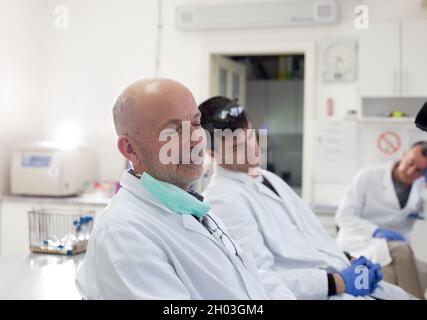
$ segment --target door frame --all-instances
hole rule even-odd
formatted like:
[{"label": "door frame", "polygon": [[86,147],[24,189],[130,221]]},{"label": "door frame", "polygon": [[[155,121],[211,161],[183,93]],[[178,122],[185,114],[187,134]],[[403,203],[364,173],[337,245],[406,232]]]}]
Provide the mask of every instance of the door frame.
[{"label": "door frame", "polygon": [[[219,74],[218,73],[219,71],[218,66],[226,67],[228,76],[227,89],[228,93],[232,93],[233,81],[232,77],[234,72],[238,72],[236,73],[243,78],[239,83],[239,100],[244,106],[246,102],[246,89],[244,83],[246,80],[246,68],[244,64],[232,61],[229,59],[225,58],[221,55],[211,55],[211,69],[210,74],[211,78],[209,80],[211,85],[210,90],[211,95],[219,93],[218,82],[211,82],[212,79],[218,79]],[[238,98],[233,96],[232,98]]]},{"label": "door frame", "polygon": [[251,42],[243,43],[239,41],[235,42],[219,42],[204,44],[202,52],[202,97],[206,98],[210,97],[211,82],[211,61],[212,55],[238,55],[242,56],[249,55],[273,55],[304,54],[304,92],[303,127],[303,152],[302,175],[302,197],[307,203],[312,204],[314,184],[313,175],[314,133],[314,120],[315,110],[314,105],[316,92],[315,91],[315,42],[305,42],[279,41],[263,42]]}]

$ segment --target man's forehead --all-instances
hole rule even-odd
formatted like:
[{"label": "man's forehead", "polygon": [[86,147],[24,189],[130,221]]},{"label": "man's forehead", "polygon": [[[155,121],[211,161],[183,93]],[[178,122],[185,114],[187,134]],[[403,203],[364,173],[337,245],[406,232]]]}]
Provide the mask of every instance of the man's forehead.
[{"label": "man's forehead", "polygon": [[182,121],[191,120],[196,117],[199,117],[201,114],[197,108],[193,108],[190,106],[185,106],[187,107],[177,108],[166,108],[162,111],[165,111],[159,115],[165,120],[163,121],[174,120],[180,120]]},{"label": "man's forehead", "polygon": [[422,150],[421,146],[417,146],[413,148],[412,148],[409,153],[409,157],[410,159],[418,164],[423,165],[425,166],[427,163],[427,158],[422,154]]}]

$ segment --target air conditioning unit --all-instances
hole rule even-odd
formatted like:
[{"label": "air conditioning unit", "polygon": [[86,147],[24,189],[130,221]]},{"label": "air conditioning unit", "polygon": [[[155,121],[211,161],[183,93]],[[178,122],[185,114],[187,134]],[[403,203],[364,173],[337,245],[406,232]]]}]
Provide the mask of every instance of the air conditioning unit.
[{"label": "air conditioning unit", "polygon": [[289,1],[259,3],[247,2],[249,3],[228,4],[189,6],[180,6],[176,7],[176,28],[183,31],[192,30],[205,30],[251,28],[285,27],[296,26],[304,26],[329,25],[338,23],[338,5],[336,0],[291,0]]}]

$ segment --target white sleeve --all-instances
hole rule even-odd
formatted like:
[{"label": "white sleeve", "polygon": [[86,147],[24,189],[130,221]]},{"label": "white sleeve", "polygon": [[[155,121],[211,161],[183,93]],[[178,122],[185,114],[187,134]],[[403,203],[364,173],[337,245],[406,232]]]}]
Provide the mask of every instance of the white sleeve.
[{"label": "white sleeve", "polygon": [[379,227],[377,225],[367,220],[360,217],[363,208],[366,200],[366,193],[369,186],[370,172],[366,170],[362,170],[356,174],[346,194],[338,207],[335,218],[336,222],[340,229],[340,232],[344,232],[363,237],[368,238],[372,237],[373,232]]},{"label": "white sleeve", "polygon": [[140,233],[127,229],[126,230],[116,229],[107,229],[102,237],[98,238],[96,268],[96,269],[104,271],[96,273],[97,283],[101,296],[105,299],[191,299],[191,296],[180,279],[161,248]]},{"label": "white sleeve", "polygon": [[239,199],[225,195],[217,195],[207,200],[211,206],[213,211],[221,220],[225,225],[232,238],[245,251],[250,251],[255,261],[259,273],[260,279],[269,296],[273,299],[282,299],[281,294],[290,290],[298,299],[322,299],[327,297],[327,282],[326,271],[314,269],[303,269],[284,271],[286,272],[274,270],[275,257],[265,243],[264,238],[257,221],[251,213],[249,207],[244,205],[246,203],[245,199]]},{"label": "white sleeve", "polygon": [[[311,268],[313,269],[292,269],[280,272],[276,271],[270,271],[280,276],[284,284],[290,289],[297,299],[308,300],[315,300],[326,299],[328,296],[328,288],[327,271],[319,269]],[[260,273],[266,272],[264,270],[260,270]]]}]

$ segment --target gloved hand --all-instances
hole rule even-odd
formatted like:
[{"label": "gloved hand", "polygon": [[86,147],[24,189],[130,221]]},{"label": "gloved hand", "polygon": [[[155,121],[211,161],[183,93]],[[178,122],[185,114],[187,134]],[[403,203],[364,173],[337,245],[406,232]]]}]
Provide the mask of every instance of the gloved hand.
[{"label": "gloved hand", "polygon": [[391,230],[379,228],[378,229],[377,228],[373,234],[373,237],[379,238],[383,238],[387,240],[388,241],[406,241],[406,239],[399,233]]},{"label": "gloved hand", "polygon": [[[381,265],[377,263],[373,263],[371,260],[367,259],[366,260],[366,265],[369,269],[374,271],[374,274],[376,282],[374,284],[372,289],[372,293],[378,287],[378,283],[383,279],[383,274],[381,270]],[[360,258],[364,258],[363,256]]]},{"label": "gloved hand", "polygon": [[378,286],[378,282],[382,280],[383,276],[379,264],[374,264],[363,256],[355,260],[353,260],[351,266],[339,273],[345,284],[345,292],[354,296],[364,296],[372,293]]},{"label": "gloved hand", "polygon": [[421,216],[419,212],[411,212],[408,216],[409,219],[413,219],[424,220],[424,217],[422,215]]}]

